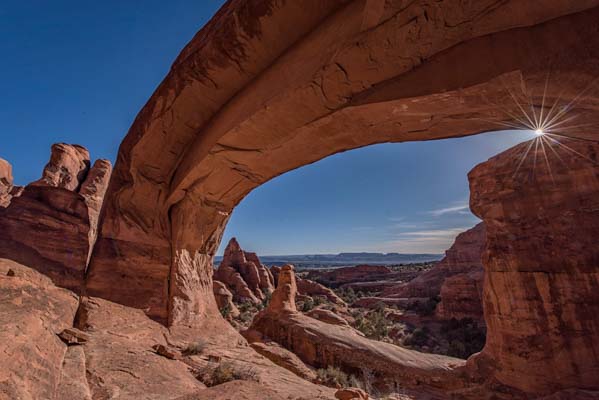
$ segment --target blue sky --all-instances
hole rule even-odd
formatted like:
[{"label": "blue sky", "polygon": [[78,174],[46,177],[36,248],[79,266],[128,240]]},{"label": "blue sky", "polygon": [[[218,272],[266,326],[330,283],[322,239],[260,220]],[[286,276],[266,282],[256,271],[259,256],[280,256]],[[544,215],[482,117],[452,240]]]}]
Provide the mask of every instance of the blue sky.
[{"label": "blue sky", "polygon": [[433,141],[374,145],[328,157],[318,162],[287,173],[257,188],[246,197],[234,211],[226,230],[219,254],[230,237],[236,236],[244,248],[266,255],[317,253],[335,253],[345,251],[364,251],[418,253],[441,253],[450,246],[457,234],[475,225],[479,220],[468,209],[469,191],[467,173],[477,164],[533,136],[531,131],[502,131],[462,138]]},{"label": "blue sky", "polygon": [[[0,83],[1,157],[11,162],[16,182],[23,185],[38,178],[48,158],[51,144],[57,142],[77,143],[86,146],[94,158],[115,159],[118,146],[136,115],[167,72],[178,53],[223,2],[214,0],[124,1],[6,0],[0,3]],[[253,191],[235,211],[226,232],[225,240],[236,235],[244,247],[265,254],[325,253],[347,251],[443,252],[458,232],[475,224],[477,220],[467,211],[468,186],[465,174],[476,164],[531,136],[521,132],[502,132],[468,138],[431,142],[377,145],[336,155],[279,177]]]}]

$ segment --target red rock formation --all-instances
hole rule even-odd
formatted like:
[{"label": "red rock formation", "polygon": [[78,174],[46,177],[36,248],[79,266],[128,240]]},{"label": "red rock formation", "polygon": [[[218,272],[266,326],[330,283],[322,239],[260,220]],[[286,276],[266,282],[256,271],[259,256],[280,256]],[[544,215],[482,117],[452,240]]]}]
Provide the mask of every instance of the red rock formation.
[{"label": "red rock formation", "polygon": [[85,179],[90,167],[90,156],[88,150],[78,145],[71,145],[60,143],[52,145],[51,152],[51,156],[43,171],[42,178],[30,184],[35,185],[62,188],[76,193]]},{"label": "red rock formation", "polygon": [[310,317],[326,323],[342,326],[349,326],[348,321],[344,319],[344,318],[329,310],[319,308],[315,308],[307,312],[306,315]]},{"label": "red rock formation", "polygon": [[462,365],[464,361],[448,357],[421,353],[385,343],[367,339],[352,328],[325,323],[306,316],[297,311],[295,301],[297,290],[293,266],[284,266],[279,273],[277,289],[273,293],[271,301],[267,308],[256,315],[249,330],[244,334],[248,340],[262,342],[274,341],[296,354],[306,363],[315,367],[324,367],[331,365],[350,371],[359,371],[365,368],[371,370],[377,377],[378,383],[401,382],[402,387],[410,387],[425,383],[432,387],[455,388],[461,385],[456,379],[450,377],[450,371],[455,367]]},{"label": "red rock formation", "polygon": [[335,397],[339,400],[369,400],[368,394],[362,390],[358,388],[343,388],[345,389],[340,389],[335,393]]},{"label": "red rock formation", "polygon": [[570,388],[599,390],[599,268],[599,248],[596,240],[599,235],[599,170],[597,166],[599,147],[595,141],[559,139],[563,146],[550,137],[531,145],[529,153],[518,169],[518,164],[530,143],[523,143],[477,166],[469,175],[471,194],[470,204],[474,213],[485,221],[487,232],[487,246],[483,260],[485,267],[484,294],[484,308],[487,327],[487,341],[482,354],[470,361],[479,368],[483,368],[500,382],[533,395],[546,394]]},{"label": "red rock formation", "polygon": [[[312,297],[317,296],[325,297],[329,301],[337,305],[345,306],[345,302],[340,297],[336,295],[334,291],[312,280],[295,277],[298,293],[299,295]],[[271,274],[276,285],[278,286],[278,277],[282,267],[275,266],[271,266],[270,269]]]},{"label": "red rock formation", "polygon": [[[599,12],[597,0],[547,0],[541,7],[537,2],[484,0],[474,2],[384,1],[307,0],[301,2],[268,0],[255,2],[229,1],[189,43],[135,121],[119,150],[118,163],[111,183],[100,240],[91,261],[89,286],[104,296],[146,310],[151,315],[178,323],[195,323],[217,314],[210,277],[213,258],[233,208],[254,188],[280,174],[335,153],[376,143],[447,138],[497,129],[497,122],[512,121],[497,109],[496,103],[518,112],[505,88],[509,87],[518,96],[529,100],[531,91],[542,94],[548,70],[562,87],[548,86],[546,102],[561,98],[567,105],[598,71],[595,50],[599,45],[595,27]],[[596,99],[588,97],[576,104],[588,119]],[[540,106],[540,96],[533,99]]]},{"label": "red rock formation", "polygon": [[358,282],[374,281],[380,279],[384,279],[394,272],[386,266],[372,265],[356,265],[356,266],[337,268],[330,271],[322,272],[312,272],[308,274],[308,278],[313,279],[316,277],[327,281],[338,286],[349,283]]},{"label": "red rock formation", "polygon": [[53,399],[61,380],[61,372],[66,346],[56,335],[64,329],[71,326],[78,306],[78,298],[73,293],[63,289],[56,288],[48,278],[30,269],[9,260],[0,259],[0,351],[3,360],[0,364],[0,399]]},{"label": "red rock formation", "polygon": [[312,297],[317,296],[321,296],[327,298],[327,300],[335,304],[340,305],[345,305],[345,302],[341,298],[336,295],[334,291],[316,282],[307,279],[299,278],[298,277],[297,282],[298,293],[303,295]]},{"label": "red rock formation", "polygon": [[249,301],[255,304],[261,303],[265,298],[265,293],[272,292],[274,284],[272,276],[264,265],[260,263],[259,259],[255,253],[248,253],[242,250],[235,238],[232,238],[226,247],[223,258],[218,268],[214,273],[214,278],[222,282],[229,288],[237,302]]},{"label": "red rock formation", "polygon": [[99,160],[89,170],[89,154],[84,148],[74,145],[58,144],[53,146],[50,161],[45,167],[42,178],[27,186],[19,197],[14,197],[7,208],[0,208],[0,256],[9,258],[35,268],[51,277],[55,283],[61,286],[78,290],[82,287],[89,256],[96,238],[98,217],[110,175],[111,167],[109,161]]},{"label": "red rock formation", "polygon": [[317,376],[313,370],[309,368],[293,353],[274,342],[265,343],[255,342],[250,345],[256,352],[267,358],[277,365],[278,365],[292,372],[298,376],[309,381],[315,381]]},{"label": "red rock formation", "polygon": [[7,207],[9,204],[12,197],[16,195],[20,195],[21,188],[13,186],[12,166],[5,160],[0,158],[0,207]]},{"label": "red rock formation", "polygon": [[[308,399],[333,400],[335,390],[313,384],[274,364],[251,349],[243,339],[223,320],[204,325],[203,329],[179,327],[170,330],[147,317],[142,310],[130,308],[97,298],[79,297],[69,290],[58,288],[43,274],[10,260],[0,259],[0,351],[10,362],[0,363],[0,400],[22,399],[83,400],[115,398],[143,400],[208,399]],[[231,360],[241,368],[252,369],[257,382],[234,381],[236,391],[226,384],[209,390],[196,378],[197,370],[205,367],[211,363],[210,359]],[[301,360],[273,344],[267,350],[271,356],[279,354],[281,363],[297,361],[296,367],[301,367]],[[199,339],[205,342],[205,354],[182,356],[180,351]],[[311,378],[314,373],[303,366]]]},{"label": "red rock formation", "polygon": [[216,302],[219,310],[228,309],[231,316],[235,317],[239,315],[239,311],[237,307],[233,302],[233,295],[228,289],[226,285],[220,281],[214,280],[213,283],[213,289]]},{"label": "red rock formation", "polygon": [[441,288],[440,295],[441,300],[435,311],[436,318],[442,320],[471,318],[480,324],[484,324],[482,298],[484,273],[482,270],[465,273],[461,273],[447,278],[444,282]]},{"label": "red rock formation", "polygon": [[439,296],[444,282],[448,278],[455,275],[475,271],[482,271],[482,254],[485,244],[485,229],[483,223],[479,223],[473,228],[458,235],[453,244],[446,252],[445,258],[435,265],[435,267],[421,274],[416,278],[406,283],[385,290],[380,297],[387,297],[408,298],[415,297],[426,298]]}]

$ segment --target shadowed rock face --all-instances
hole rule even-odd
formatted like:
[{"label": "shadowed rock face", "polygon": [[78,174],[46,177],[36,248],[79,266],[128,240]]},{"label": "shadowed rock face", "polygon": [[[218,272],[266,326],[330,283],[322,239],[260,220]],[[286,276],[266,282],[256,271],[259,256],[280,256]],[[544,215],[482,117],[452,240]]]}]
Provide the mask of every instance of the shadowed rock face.
[{"label": "shadowed rock face", "polygon": [[97,227],[99,215],[111,172],[111,163],[105,160],[97,160],[90,169],[89,153],[82,146],[63,144],[53,144],[49,163],[45,167],[41,179],[26,186],[20,196],[12,198],[7,208],[0,208],[0,257],[9,258],[35,268],[51,277],[57,285],[77,290],[82,287],[89,256],[97,236]]},{"label": "shadowed rock face", "polygon": [[466,274],[476,271],[482,271],[482,253],[484,249],[486,240],[484,223],[480,223],[473,228],[458,235],[455,240],[450,249],[447,250],[445,257],[430,270],[419,275],[414,279],[406,283],[389,288],[382,293],[382,297],[408,298],[413,297],[423,298],[439,296],[441,293],[441,289],[447,279],[458,274]]},{"label": "shadowed rock face", "polygon": [[494,375],[499,381],[527,392],[549,393],[568,388],[599,389],[599,255],[596,239],[599,235],[599,146],[595,141],[559,139],[565,147],[547,139],[542,145],[533,146],[519,169],[518,163],[530,143],[524,143],[477,166],[469,175],[471,194],[470,204],[474,213],[484,220],[487,230],[487,246],[483,260],[485,267],[484,294],[484,308],[487,327],[487,341],[482,355],[474,360],[495,368]]}]

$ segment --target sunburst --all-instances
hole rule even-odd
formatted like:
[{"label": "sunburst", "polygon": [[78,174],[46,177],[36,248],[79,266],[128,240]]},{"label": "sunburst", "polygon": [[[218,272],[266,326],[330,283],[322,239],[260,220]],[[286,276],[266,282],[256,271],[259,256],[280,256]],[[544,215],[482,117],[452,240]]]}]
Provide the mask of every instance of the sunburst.
[{"label": "sunburst", "polygon": [[564,158],[568,156],[577,156],[597,166],[596,161],[568,146],[567,141],[572,140],[580,140],[598,142],[596,140],[574,136],[569,132],[577,132],[595,127],[595,123],[577,123],[579,116],[576,111],[576,106],[594,89],[597,78],[592,80],[589,84],[569,101],[563,101],[564,91],[563,89],[549,106],[548,101],[548,89],[551,84],[548,73],[544,86],[540,104],[534,102],[532,94],[528,95],[524,101],[520,101],[516,95],[507,85],[503,85],[514,104],[509,108],[502,105],[494,104],[507,118],[503,121],[496,121],[484,120],[515,130],[522,130],[531,132],[535,136],[517,157],[514,176],[518,175],[528,157],[532,157],[532,175],[536,175],[537,163],[541,163],[548,173],[553,183],[555,182],[550,155],[565,166]]}]

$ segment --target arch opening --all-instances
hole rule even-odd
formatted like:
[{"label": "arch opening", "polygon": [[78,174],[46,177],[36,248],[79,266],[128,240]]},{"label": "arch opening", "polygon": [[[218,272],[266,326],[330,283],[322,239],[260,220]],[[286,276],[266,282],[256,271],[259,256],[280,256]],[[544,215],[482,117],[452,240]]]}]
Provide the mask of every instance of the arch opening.
[{"label": "arch opening", "polygon": [[[376,143],[420,141],[475,134],[504,128],[502,124],[516,124],[523,103],[548,112],[554,102],[571,104],[578,121],[568,134],[593,140],[595,136],[585,124],[595,124],[599,102],[594,92],[580,96],[598,74],[599,47],[596,22],[599,12],[596,2],[556,2],[553,7],[537,7],[533,3],[509,2],[496,6],[487,1],[466,4],[414,2],[406,7],[386,1],[377,17],[364,18],[365,1],[317,2],[298,7],[291,4],[275,5],[253,17],[258,22],[250,34],[226,23],[238,4],[231,1],[185,49],[168,76],[139,115],[121,147],[103,211],[101,233],[92,254],[87,281],[88,292],[146,310],[150,316],[174,326],[201,324],[219,317],[212,295],[211,263],[233,208],[254,188],[280,174],[340,152]],[[572,369],[594,371],[597,359],[579,359],[573,345],[553,336],[571,358],[568,366],[557,365],[557,348],[545,366],[535,360],[537,376],[523,383],[522,364],[528,360],[521,347],[545,348],[532,340],[539,324],[560,333],[565,324],[560,310],[551,305],[553,301],[586,321],[574,343],[595,343],[598,330],[593,319],[572,305],[584,303],[592,311],[597,303],[590,290],[581,295],[559,290],[575,279],[576,286],[592,287],[596,279],[593,245],[567,266],[577,273],[565,274],[566,264],[559,266],[524,240],[512,259],[493,261],[493,280],[485,278],[486,293],[509,292],[525,305],[509,315],[510,306],[501,297],[488,295],[496,324],[488,324],[494,334],[480,358],[499,371],[493,374],[503,383],[534,393],[573,386],[594,387],[592,374],[575,374]],[[548,177],[562,184],[547,199],[533,190],[537,185],[514,183],[500,167],[504,159],[499,157],[494,164],[486,164],[469,175],[476,184],[470,201],[477,214],[494,223],[492,234],[508,243],[526,231],[506,229],[518,225],[515,214],[539,237],[552,237],[549,227],[566,235],[567,228],[579,223],[591,237],[596,230],[591,218],[583,216],[595,208],[588,194],[596,189],[596,174],[587,166],[569,165],[574,173]],[[571,148],[593,160],[592,142],[584,146],[577,142]],[[205,38],[233,38],[216,51]],[[559,225],[547,224],[567,210],[575,216]],[[537,274],[550,264],[551,279]],[[535,292],[535,302],[515,294]],[[502,213],[503,206],[517,209],[510,216]],[[546,361],[544,350],[534,356]],[[576,174],[588,178],[584,185]],[[523,320],[529,329],[518,329]],[[528,255],[533,262],[520,263]]]}]

